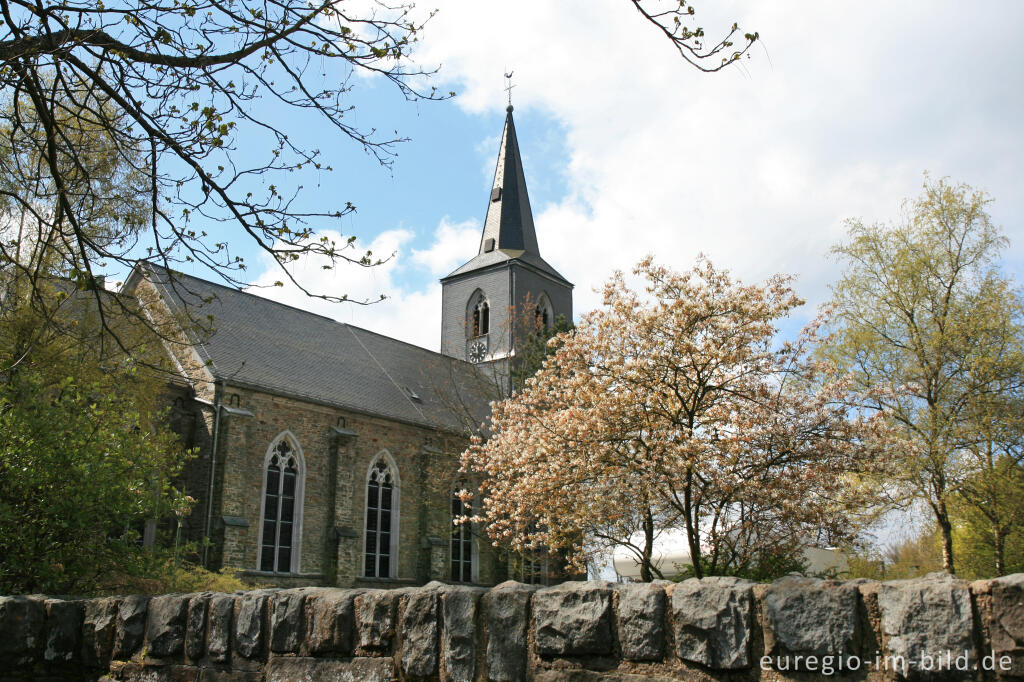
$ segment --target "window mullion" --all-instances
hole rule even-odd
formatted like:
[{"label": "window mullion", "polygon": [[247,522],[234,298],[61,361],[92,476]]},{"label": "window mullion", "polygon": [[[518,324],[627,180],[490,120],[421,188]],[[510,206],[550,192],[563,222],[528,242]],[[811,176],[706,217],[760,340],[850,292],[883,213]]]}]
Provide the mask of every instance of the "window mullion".
[{"label": "window mullion", "polygon": [[279,558],[281,546],[280,537],[282,524],[281,523],[283,505],[284,482],[287,469],[287,462],[284,462],[281,468],[281,473],[278,483],[278,495],[277,516],[275,530],[274,555],[274,571],[279,573]]}]

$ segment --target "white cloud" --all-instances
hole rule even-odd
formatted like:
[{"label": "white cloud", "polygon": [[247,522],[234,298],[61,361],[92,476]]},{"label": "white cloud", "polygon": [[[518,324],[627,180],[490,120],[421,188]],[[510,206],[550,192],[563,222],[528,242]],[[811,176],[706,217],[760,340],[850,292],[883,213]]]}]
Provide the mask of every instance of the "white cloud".
[{"label": "white cloud", "polygon": [[[252,292],[261,296],[427,347],[439,347],[440,324],[435,311],[440,310],[440,287],[436,286],[425,291],[410,291],[396,285],[396,276],[405,265],[405,248],[414,236],[409,230],[390,230],[380,234],[366,247],[378,258],[392,257],[382,265],[368,268],[343,263],[330,270],[323,269],[327,259],[307,256],[288,267],[296,280],[309,291],[332,296],[348,295],[351,301],[338,303],[309,297],[284,277],[282,271],[264,258],[265,271],[255,280]],[[327,230],[321,233],[328,238],[339,242],[344,239],[339,233]],[[285,281],[285,286],[274,286],[275,281]],[[368,301],[370,305],[360,305],[355,301]],[[380,300],[382,294],[388,297]]]},{"label": "white cloud", "polygon": [[[332,302],[308,296],[297,286],[291,283],[269,258],[262,261],[264,271],[254,282],[252,293],[434,350],[440,347],[441,288],[437,280],[468,260],[467,246],[478,242],[481,226],[475,219],[453,224],[446,216],[439,224],[427,249],[414,249],[409,245],[415,236],[412,231],[404,229],[388,230],[378,235],[369,245],[359,246],[353,255],[360,255],[363,248],[372,251],[374,258],[388,259],[384,264],[368,268],[343,263],[325,271],[326,258],[306,256],[288,267],[296,280],[310,292],[334,296],[349,295],[349,302]],[[425,288],[414,288],[402,283],[419,279],[405,276],[410,269],[426,271],[430,284]],[[340,243],[345,239],[337,231],[325,230],[318,234]],[[285,286],[274,286],[279,280]]]},{"label": "white cloud", "polygon": [[[895,216],[900,199],[918,193],[923,169],[988,189],[997,198],[993,214],[1018,245],[1024,236],[1024,207],[1016,189],[1024,180],[1019,162],[1024,145],[1019,122],[1024,112],[1024,97],[1008,84],[1020,81],[1024,50],[1014,36],[1024,5],[977,6],[966,15],[947,2],[868,3],[853,11],[827,3],[699,4],[699,22],[712,37],[736,20],[765,39],[739,67],[705,76],[686,66],[625,0],[521,0],[513,5],[472,0],[438,0],[440,12],[426,30],[418,58],[442,64],[441,78],[460,92],[457,103],[470,113],[504,106],[502,72],[514,69],[516,110],[541,108],[566,129],[568,195],[554,205],[534,208],[543,255],[576,284],[576,311],[584,311],[598,302],[591,290],[617,268],[627,269],[647,252],[682,269],[701,251],[745,280],[757,280],[777,271],[799,274],[798,288],[813,304],[823,299],[837,267],[827,257],[828,247],[842,237],[844,217],[884,220]],[[524,153],[540,142],[519,133]]]},{"label": "white cloud", "polygon": [[[626,0],[520,0],[514,4],[458,0],[434,0],[440,11],[424,32],[416,56],[422,64],[442,64],[438,87],[458,90],[457,104],[469,113],[500,110],[505,104],[503,73],[514,69],[516,111],[544,111],[564,132],[566,197],[533,208],[543,256],[576,284],[576,312],[590,310],[600,300],[592,291],[615,269],[627,270],[648,252],[676,268],[686,268],[701,251],[748,282],[780,271],[799,275],[797,289],[814,304],[825,297],[837,265],[827,258],[828,247],[842,237],[844,217],[884,220],[895,217],[900,199],[918,193],[923,169],[984,188],[994,195],[993,218],[1007,229],[1017,248],[1006,255],[1011,264],[1024,267],[1019,246],[1024,236],[1024,170],[1018,160],[1024,155],[1024,91],[1011,86],[1022,79],[1024,48],[1012,32],[1024,16],[1024,4],[977,5],[966,14],[949,2],[868,3],[852,10],[831,4],[783,0],[779,3],[700,3],[697,17],[711,37],[737,19],[745,29],[758,30],[764,40],[740,66],[714,75],[701,75],[683,63]],[[436,349],[439,340],[440,290],[437,279],[471,256],[479,235],[479,216],[442,218],[429,245],[414,250],[409,230],[384,231],[371,245],[378,254],[398,250],[396,260],[376,269],[345,268],[328,274],[309,264],[302,272],[314,289],[372,298],[385,291],[391,298],[371,307],[322,305],[288,288],[265,290],[266,295]],[[480,146],[483,174],[491,176],[499,131],[490,139],[465,141]],[[525,135],[521,126],[519,143],[527,158],[552,137]]]},{"label": "white cloud", "polygon": [[472,246],[479,241],[482,227],[479,221],[472,219],[453,224],[446,215],[435,231],[432,244],[426,249],[412,251],[411,261],[427,269],[434,279],[448,274],[472,256]]}]

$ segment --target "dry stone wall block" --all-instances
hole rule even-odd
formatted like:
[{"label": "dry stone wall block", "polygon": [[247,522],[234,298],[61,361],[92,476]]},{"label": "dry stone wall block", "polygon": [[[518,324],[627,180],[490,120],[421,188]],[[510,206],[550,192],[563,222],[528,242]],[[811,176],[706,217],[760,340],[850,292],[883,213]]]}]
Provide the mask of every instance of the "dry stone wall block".
[{"label": "dry stone wall block", "polygon": [[513,682],[525,679],[526,668],[528,615],[530,598],[537,588],[507,580],[491,590],[480,599],[487,634],[486,657],[488,679],[497,682]]},{"label": "dry stone wall block", "polygon": [[395,626],[395,609],[401,590],[373,590],[361,594],[355,598],[355,606],[360,648],[376,653],[390,650],[391,643],[393,639]]},{"label": "dry stone wall block", "polygon": [[617,614],[618,636],[623,658],[635,661],[648,661],[659,660],[663,657],[665,640],[665,620],[666,598],[664,588],[658,584],[617,584],[616,589],[618,597]]},{"label": "dry stone wall block", "polygon": [[715,669],[727,670],[744,668],[750,666],[751,618],[753,605],[752,582],[730,577],[710,577],[702,579],[689,579],[675,586],[672,595],[672,603],[676,652],[679,658]]},{"label": "dry stone wall block", "polygon": [[296,589],[279,592],[272,598],[271,619],[270,650],[276,653],[297,653],[304,636],[304,602],[308,591],[304,589]]},{"label": "dry stone wall block", "polygon": [[208,608],[207,635],[207,654],[214,663],[226,663],[229,659],[236,598],[230,595],[219,594],[212,596]]},{"label": "dry stone wall block", "polygon": [[119,600],[114,598],[89,599],[85,604],[84,617],[82,635],[82,653],[85,664],[91,667],[106,667],[111,657],[118,613]]},{"label": "dry stone wall block", "polygon": [[442,639],[443,679],[452,682],[473,682],[475,670],[476,642],[476,615],[479,599],[485,591],[481,588],[446,586],[441,590],[442,620],[443,624]]},{"label": "dry stone wall block", "polygon": [[[972,634],[973,624],[971,601],[967,583],[946,574],[932,574],[922,579],[893,581],[880,584],[878,592],[878,603],[886,652],[895,663],[891,667],[900,668],[906,663],[906,670],[920,672],[938,671],[937,666],[955,665],[963,656],[968,666],[973,666],[976,661]],[[948,667],[939,672],[955,674],[955,668],[951,671]]]},{"label": "dry stone wall block", "polygon": [[268,662],[264,679],[268,682],[389,682],[395,679],[393,660],[389,658],[378,657],[368,658],[354,658],[347,660],[329,660],[299,657],[274,657]]},{"label": "dry stone wall block", "polygon": [[119,660],[126,660],[141,649],[146,632],[147,610],[149,598],[144,596],[130,596],[125,598],[119,603],[112,657]]},{"label": "dry stone wall block", "polygon": [[1024,677],[1024,574],[1016,574],[991,581],[991,613],[988,625],[991,639],[992,654],[997,662],[1007,656],[1010,658],[1009,669],[1004,672],[1008,675]]},{"label": "dry stone wall block", "polygon": [[205,641],[207,612],[212,593],[202,593],[192,597],[189,602],[187,614],[184,647],[186,656],[192,660],[198,660],[205,654]]},{"label": "dry stone wall block", "polygon": [[537,591],[533,599],[533,613],[535,629],[535,649],[539,655],[552,656],[608,655],[612,653],[611,609],[612,591],[609,583],[601,581],[588,582],[569,582]]},{"label": "dry stone wall block", "polygon": [[45,605],[43,600],[17,596],[19,597],[0,597],[0,663],[5,662],[9,665],[16,666],[24,665],[36,659],[42,649],[45,623]]},{"label": "dry stone wall block", "polygon": [[239,607],[235,619],[233,650],[243,658],[252,659],[257,658],[263,653],[263,642],[265,638],[265,624],[267,608],[269,597],[266,592],[251,592],[242,596],[239,600]]},{"label": "dry stone wall block", "polygon": [[361,592],[352,590],[314,590],[307,598],[306,609],[309,621],[308,630],[308,643],[310,652],[315,655],[349,656],[353,652],[355,619],[354,614],[354,598]]},{"label": "dry stone wall block", "polygon": [[160,658],[182,655],[189,600],[189,596],[175,594],[152,598],[149,603],[146,633],[148,640],[148,653],[152,656]]},{"label": "dry stone wall block", "polygon": [[415,677],[426,677],[434,674],[438,668],[438,591],[439,583],[432,583],[426,587],[411,591],[407,595],[401,617],[401,630],[402,634],[401,653],[402,671]]},{"label": "dry stone wall block", "polygon": [[84,615],[84,606],[82,602],[52,599],[45,601],[46,619],[46,637],[43,657],[45,661],[59,663],[66,663],[75,661],[79,657]]},{"label": "dry stone wall block", "polygon": [[402,671],[406,674],[415,677],[426,677],[434,675],[438,669],[438,598],[437,585],[433,584],[427,587],[412,591],[407,595],[401,621],[402,635],[401,658]]},{"label": "dry stone wall block", "polygon": [[[799,577],[786,577],[760,589],[760,600],[764,621],[765,654],[774,658],[786,657],[796,665],[797,657],[849,656],[857,654],[858,606],[859,592],[855,584]],[[793,669],[788,662],[785,669]]]}]

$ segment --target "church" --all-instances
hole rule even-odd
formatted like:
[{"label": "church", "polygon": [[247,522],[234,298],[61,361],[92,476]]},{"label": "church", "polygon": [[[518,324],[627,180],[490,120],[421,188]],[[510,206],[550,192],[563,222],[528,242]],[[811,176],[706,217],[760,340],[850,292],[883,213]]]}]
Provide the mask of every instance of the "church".
[{"label": "church", "polygon": [[[183,524],[183,537],[203,545],[203,564],[212,570],[228,566],[254,582],[283,586],[320,585],[385,587],[422,584],[432,580],[487,585],[510,578],[543,583],[553,569],[544,556],[512,556],[492,546],[480,529],[453,520],[472,510],[457,494],[473,485],[457,472],[459,455],[487,418],[490,401],[507,394],[510,369],[524,337],[518,318],[549,326],[559,315],[572,320],[572,285],[540,255],[512,113],[509,105],[477,255],[442,279],[440,353],[195,277],[140,263],[132,272],[123,289],[137,299],[150,319],[168,321],[178,330],[165,345],[176,373],[170,423],[197,455],[185,465],[181,485],[197,501]],[[211,330],[201,334],[178,320],[207,318]]]}]

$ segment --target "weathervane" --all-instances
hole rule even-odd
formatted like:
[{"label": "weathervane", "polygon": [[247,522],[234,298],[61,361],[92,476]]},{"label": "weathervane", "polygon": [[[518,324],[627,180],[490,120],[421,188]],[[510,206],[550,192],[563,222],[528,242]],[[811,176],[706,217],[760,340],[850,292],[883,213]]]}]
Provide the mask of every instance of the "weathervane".
[{"label": "weathervane", "polygon": [[508,110],[512,111],[511,91],[514,86],[511,81],[514,71],[509,72],[504,74],[507,84],[505,88],[504,88],[507,93],[508,97]]}]

